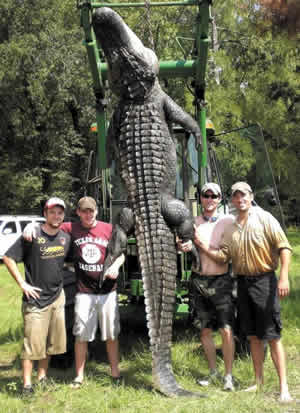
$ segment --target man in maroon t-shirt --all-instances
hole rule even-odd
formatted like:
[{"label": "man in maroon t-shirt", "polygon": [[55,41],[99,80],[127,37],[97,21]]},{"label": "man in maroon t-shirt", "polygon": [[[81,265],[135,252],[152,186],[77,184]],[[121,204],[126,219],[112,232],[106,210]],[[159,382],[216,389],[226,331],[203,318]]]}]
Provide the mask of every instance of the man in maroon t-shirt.
[{"label": "man in maroon t-shirt", "polygon": [[[112,377],[115,382],[120,381],[118,338],[120,327],[116,285],[119,268],[124,261],[124,257],[120,257],[109,269],[109,273],[103,277],[103,267],[106,255],[106,250],[112,231],[112,224],[95,220],[98,212],[96,202],[92,197],[83,197],[78,201],[77,212],[81,222],[73,223],[63,223],[61,228],[71,234],[78,291],[75,300],[75,319],[73,333],[76,337],[75,350],[76,376],[72,384],[73,388],[80,387],[83,381],[88,342],[94,340],[99,321],[102,340],[106,342],[106,348],[110,364]],[[100,288],[100,280],[104,279]]]},{"label": "man in maroon t-shirt", "polygon": [[[75,318],[73,330],[75,337],[75,360],[76,376],[72,384],[72,388],[79,388],[83,382],[88,343],[94,340],[99,322],[102,340],[106,342],[106,348],[111,369],[111,377],[116,384],[120,383],[119,354],[118,336],[120,331],[120,321],[116,285],[119,269],[124,261],[124,255],[118,258],[103,275],[103,268],[106,255],[106,249],[112,233],[112,224],[95,220],[98,212],[96,201],[90,197],[84,197],[79,200],[76,212],[81,222],[64,222],[60,228],[71,235],[74,262],[77,279],[77,293],[75,299]],[[24,230],[25,238],[31,238],[32,232]]]}]

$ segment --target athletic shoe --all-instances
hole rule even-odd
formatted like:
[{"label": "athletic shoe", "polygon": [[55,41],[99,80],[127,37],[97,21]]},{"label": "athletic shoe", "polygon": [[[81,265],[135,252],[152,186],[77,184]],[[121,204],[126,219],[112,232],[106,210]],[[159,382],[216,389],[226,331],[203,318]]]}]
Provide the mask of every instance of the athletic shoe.
[{"label": "athletic shoe", "polygon": [[47,376],[42,377],[39,381],[38,379],[37,385],[36,383],[37,388],[45,390],[43,389],[45,389],[49,386],[50,382],[50,381]]},{"label": "athletic shoe", "polygon": [[219,383],[222,379],[222,377],[218,371],[216,371],[205,377],[201,379],[198,379],[197,382],[200,386],[208,386],[212,384],[214,385]]},{"label": "athletic shoe", "polygon": [[115,386],[120,386],[124,385],[124,377],[122,376],[118,376],[120,377],[111,377],[112,384]]},{"label": "athletic shoe", "polygon": [[234,380],[232,376],[233,375],[226,375],[223,380],[224,380],[224,383],[223,390],[228,391],[233,391],[235,390],[234,385]]},{"label": "athletic shoe", "polygon": [[33,387],[31,385],[27,385],[23,387],[22,391],[22,395],[23,397],[27,397],[33,395],[34,391]]}]

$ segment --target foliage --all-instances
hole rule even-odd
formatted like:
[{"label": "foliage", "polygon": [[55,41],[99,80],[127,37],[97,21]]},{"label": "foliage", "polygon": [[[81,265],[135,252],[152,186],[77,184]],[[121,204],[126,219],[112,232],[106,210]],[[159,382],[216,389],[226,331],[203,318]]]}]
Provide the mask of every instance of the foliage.
[{"label": "foliage", "polygon": [[[272,164],[281,199],[299,199],[299,186],[295,184],[300,178],[298,165],[299,153],[299,83],[298,78],[299,66],[297,59],[299,48],[294,38],[289,38],[286,32],[273,30],[257,2],[245,0],[224,2],[216,0],[214,4],[214,12],[219,34],[218,49],[212,53],[214,65],[220,68],[220,81],[218,82],[212,70],[209,77],[207,93],[211,117],[219,131],[231,129],[250,124],[259,123],[262,127],[270,154]],[[223,141],[227,142],[226,135]]]},{"label": "foliage", "polygon": [[[9,212],[37,207],[44,198],[56,194],[64,197],[72,207],[84,189],[88,155],[95,146],[95,139],[89,134],[89,125],[95,120],[94,99],[86,52],[82,44],[83,33],[79,23],[79,13],[73,0],[58,1],[0,0],[0,52],[2,57],[0,71],[0,139],[2,191],[0,197],[0,211]],[[264,132],[281,198],[288,216],[293,217],[294,205],[300,203],[300,169],[298,165],[300,153],[299,131],[299,64],[297,60],[299,49],[295,36],[290,36],[290,30],[284,30],[283,19],[278,27],[267,17],[262,2],[251,0],[213,0],[213,12],[218,36],[211,44],[207,76],[207,91],[206,95],[208,114],[215,124],[217,133],[259,122]],[[153,46],[161,60],[191,59],[194,45],[194,23],[197,13],[197,7],[144,7],[117,10],[149,48]],[[243,142],[239,144],[240,157],[232,150],[232,136],[224,135],[225,148],[219,148],[220,153],[224,152],[224,162],[230,161],[227,169],[233,177],[240,169],[239,176],[252,179],[246,173],[251,170],[251,151]],[[191,86],[192,80],[166,79],[160,81],[170,95],[192,114],[194,99]]]},{"label": "foliage", "polygon": [[75,8],[73,2],[43,1],[36,3],[28,0],[23,2],[0,2],[1,11],[7,18],[1,20],[1,31],[7,33],[0,45],[2,64],[0,70],[0,92],[2,97],[0,106],[1,132],[0,150],[4,157],[2,165],[1,177],[4,188],[1,193],[0,206],[6,208],[6,212],[20,210],[39,206],[41,200],[53,194],[60,195],[64,194],[70,203],[74,202],[82,189],[82,183],[86,167],[86,159],[91,143],[88,134],[93,99],[90,78],[86,65],[86,58],[81,43],[81,35]]}]

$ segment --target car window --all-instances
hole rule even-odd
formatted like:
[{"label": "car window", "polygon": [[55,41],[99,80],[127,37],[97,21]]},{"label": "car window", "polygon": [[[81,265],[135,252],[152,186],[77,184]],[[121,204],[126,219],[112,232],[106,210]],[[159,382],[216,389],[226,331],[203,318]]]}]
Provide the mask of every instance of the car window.
[{"label": "car window", "polygon": [[4,233],[9,229],[12,231],[9,233],[17,233],[17,230],[16,223],[12,221],[7,223],[6,223],[4,227],[3,228],[2,233]]},{"label": "car window", "polygon": [[32,222],[29,220],[25,220],[27,221],[20,221],[21,229],[23,231],[26,225]]}]

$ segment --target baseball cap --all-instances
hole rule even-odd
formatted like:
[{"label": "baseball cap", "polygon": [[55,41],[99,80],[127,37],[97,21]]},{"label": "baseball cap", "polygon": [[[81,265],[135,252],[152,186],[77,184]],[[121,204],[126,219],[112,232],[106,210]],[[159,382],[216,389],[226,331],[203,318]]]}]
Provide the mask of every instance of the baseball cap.
[{"label": "baseball cap", "polygon": [[215,183],[207,183],[202,186],[201,193],[206,193],[209,189],[213,194],[217,195],[220,195],[221,197],[221,190],[219,185]]},{"label": "baseball cap", "polygon": [[51,197],[53,198],[48,199],[46,203],[45,204],[44,209],[50,209],[56,206],[59,206],[63,208],[64,210],[66,207],[65,203],[62,199],[55,197]]},{"label": "baseball cap", "polygon": [[87,196],[85,197],[83,197],[78,201],[77,208],[82,210],[87,209],[95,210],[97,209],[97,205],[95,199],[91,197]]},{"label": "baseball cap", "polygon": [[246,192],[252,193],[252,190],[249,184],[245,182],[241,181],[242,182],[236,182],[236,183],[232,185],[231,190],[231,195],[234,195],[235,192],[238,191],[242,192],[244,194],[248,193]]}]

